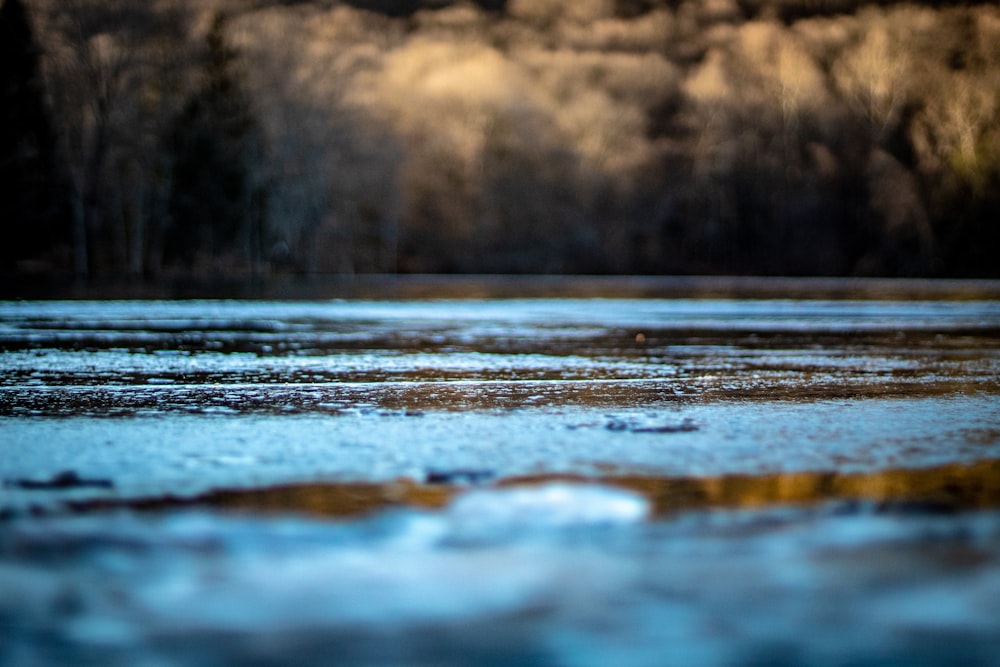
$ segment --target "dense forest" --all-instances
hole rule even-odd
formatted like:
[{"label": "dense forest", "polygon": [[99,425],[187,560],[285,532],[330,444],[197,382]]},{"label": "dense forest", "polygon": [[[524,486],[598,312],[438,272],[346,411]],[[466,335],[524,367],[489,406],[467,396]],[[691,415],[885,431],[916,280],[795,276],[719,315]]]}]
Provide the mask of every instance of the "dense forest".
[{"label": "dense forest", "polygon": [[385,273],[611,273],[998,277],[1000,249],[1000,9],[992,2],[862,2],[855,0],[481,0],[0,0],[0,248],[0,271],[8,281],[57,276],[70,280],[155,280],[175,276]]}]

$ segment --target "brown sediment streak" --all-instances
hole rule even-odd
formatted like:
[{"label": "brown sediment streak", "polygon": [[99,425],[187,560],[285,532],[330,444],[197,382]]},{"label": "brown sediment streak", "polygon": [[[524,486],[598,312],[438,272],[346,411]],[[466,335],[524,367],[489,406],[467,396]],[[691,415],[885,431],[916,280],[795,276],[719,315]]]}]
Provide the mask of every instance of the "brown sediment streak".
[{"label": "brown sediment streak", "polygon": [[[554,474],[508,477],[489,485],[476,485],[475,488],[500,488],[522,485],[536,485],[556,481],[606,484],[635,491],[648,499],[656,516],[684,510],[710,508],[746,508],[785,504],[808,504],[832,500],[859,500],[944,510],[956,510],[1000,507],[1000,461],[991,459],[969,464],[952,464],[920,469],[896,469],[871,473],[800,472],[756,475],[738,474],[713,477],[662,477],[638,475],[587,476]],[[231,511],[255,513],[299,513],[327,517],[352,517],[392,507],[438,508],[444,506],[455,496],[467,490],[469,486],[426,484],[405,480],[388,483],[318,483],[276,486],[257,489],[221,490],[193,498],[164,497],[125,502],[126,506],[137,509],[158,510],[187,506],[202,506]],[[72,505],[77,510],[97,509],[122,504],[117,501],[94,501]]]},{"label": "brown sediment streak", "polygon": [[91,509],[122,505],[143,510],[160,510],[188,506],[205,506],[225,510],[255,513],[275,513],[290,512],[331,517],[348,517],[366,514],[377,510],[400,506],[435,508],[445,505],[459,489],[450,487],[420,484],[405,479],[388,483],[334,482],[280,485],[251,489],[224,489],[189,498],[169,496],[121,502],[98,500],[72,504],[75,509]]},{"label": "brown sediment streak", "polygon": [[883,503],[909,503],[945,509],[974,509],[1000,506],[1000,460],[986,460],[971,464],[950,464],[931,468],[890,470],[872,473],[843,474],[832,472],[781,473],[762,475],[730,475],[708,478],[677,478],[623,477],[613,482],[645,495],[651,501],[655,513],[661,514],[679,510],[708,507],[756,507],[778,504],[800,504],[836,500],[862,500]]}]

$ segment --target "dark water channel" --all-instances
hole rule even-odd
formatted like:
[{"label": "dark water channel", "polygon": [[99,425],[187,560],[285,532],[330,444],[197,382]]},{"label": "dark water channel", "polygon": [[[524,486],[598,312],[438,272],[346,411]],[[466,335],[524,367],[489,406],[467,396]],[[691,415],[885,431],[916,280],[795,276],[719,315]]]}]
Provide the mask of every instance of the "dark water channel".
[{"label": "dark water channel", "polygon": [[1000,651],[1000,302],[993,300],[626,299],[534,298],[462,300],[0,302],[0,664],[727,665],[995,664]]}]

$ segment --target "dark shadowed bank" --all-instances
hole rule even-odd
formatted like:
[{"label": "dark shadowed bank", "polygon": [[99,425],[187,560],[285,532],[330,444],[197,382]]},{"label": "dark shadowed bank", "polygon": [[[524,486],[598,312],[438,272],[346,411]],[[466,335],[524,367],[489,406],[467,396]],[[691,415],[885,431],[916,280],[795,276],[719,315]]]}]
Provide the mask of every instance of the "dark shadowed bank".
[{"label": "dark shadowed bank", "polygon": [[984,279],[850,278],[824,277],[670,276],[508,275],[473,274],[465,275],[359,274],[344,276],[288,276],[208,278],[187,276],[141,282],[102,280],[84,284],[47,277],[9,276],[0,282],[0,299],[218,299],[311,300],[343,299],[406,300],[417,299],[626,298],[864,300],[924,300],[979,301],[1000,300],[1000,280]]},{"label": "dark shadowed bank", "polygon": [[0,267],[6,286],[57,281],[178,283],[177,275],[250,282],[276,276],[372,273],[447,273],[997,277],[1000,270],[1000,10],[992,2],[860,2],[856,0],[587,0],[583,1],[319,0],[292,2],[233,0],[1,0],[0,5],[0,180],[3,184]]}]

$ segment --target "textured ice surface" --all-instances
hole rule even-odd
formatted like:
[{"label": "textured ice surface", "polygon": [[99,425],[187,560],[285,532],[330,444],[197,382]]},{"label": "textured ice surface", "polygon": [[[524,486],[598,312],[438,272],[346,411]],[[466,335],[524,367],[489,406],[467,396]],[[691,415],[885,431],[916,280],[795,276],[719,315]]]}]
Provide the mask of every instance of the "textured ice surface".
[{"label": "textured ice surface", "polygon": [[362,406],[424,410],[529,407],[574,404],[631,408],[670,400],[812,398],[955,393],[998,389],[1000,361],[996,343],[1000,306],[991,302],[903,303],[750,301],[541,300],[537,301],[260,303],[228,302],[0,303],[0,416],[98,416],[210,411],[237,413],[335,412]]},{"label": "textured ice surface", "polygon": [[[0,664],[330,664],[724,665],[994,664],[1000,645],[1000,515],[946,504],[871,504],[844,498],[822,506],[679,512],[648,518],[650,500],[612,487],[616,475],[700,479],[697,488],[731,500],[747,482],[718,475],[767,476],[767,485],[807,485],[789,497],[824,498],[825,476],[1000,459],[1000,303],[851,301],[583,300],[374,302],[80,302],[0,303],[0,518]],[[568,472],[593,483],[507,488],[477,486],[438,512],[403,508],[336,521],[197,510],[67,512],[72,502],[192,496],[218,489],[320,481],[455,480],[466,474],[500,484],[513,475]],[[981,471],[948,482],[978,484],[996,477]],[[872,475],[857,484],[893,484],[901,477]],[[959,497],[996,499],[980,488]]]},{"label": "textured ice surface", "polygon": [[326,480],[391,480],[402,476],[421,481],[432,470],[486,470],[493,476],[562,471],[592,474],[608,470],[677,476],[836,470],[854,472],[1000,458],[1000,410],[993,396],[961,396],[808,402],[718,402],[650,409],[544,408],[473,412],[440,411],[417,414],[361,408],[337,416],[209,414],[113,418],[8,418],[0,420],[4,455],[0,460],[0,479],[48,479],[69,468],[84,477],[110,479],[114,487],[43,491],[0,488],[0,506],[6,509],[53,505],[72,499],[197,494],[215,488]]}]

